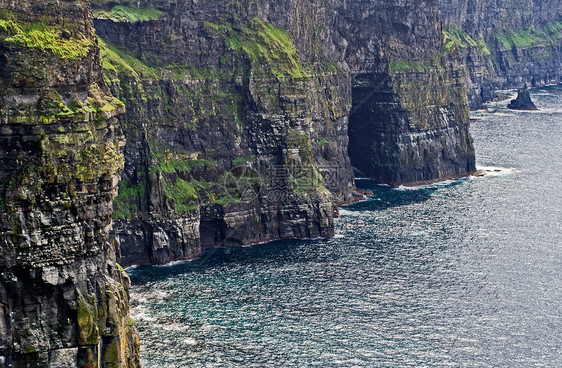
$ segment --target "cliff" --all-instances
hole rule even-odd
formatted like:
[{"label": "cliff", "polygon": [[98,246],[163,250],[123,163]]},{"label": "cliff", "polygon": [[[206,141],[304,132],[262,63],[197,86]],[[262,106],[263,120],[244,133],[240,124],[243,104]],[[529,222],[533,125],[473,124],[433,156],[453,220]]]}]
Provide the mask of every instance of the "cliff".
[{"label": "cliff", "polygon": [[[116,204],[115,238],[119,240],[123,263],[160,263],[197,256],[202,248],[257,243],[281,238],[331,236],[336,205],[355,200],[352,165],[362,173],[379,181],[396,185],[461,176],[474,170],[474,154],[468,130],[468,108],[459,68],[460,60],[445,51],[436,0],[411,7],[403,4],[339,2],[304,2],[287,0],[272,2],[144,2],[138,3],[93,1],[96,29],[102,41],[105,77],[115,95],[125,102],[128,110],[121,120],[126,139],[124,174]],[[373,95],[379,79],[385,79],[384,90]],[[425,12],[429,15],[417,18],[417,12]],[[401,19],[415,19],[413,24]],[[416,63],[425,65],[420,71]]]},{"label": "cliff", "polygon": [[438,1],[425,1],[404,3],[383,1],[359,2],[348,1],[338,8],[342,21],[338,23],[338,33],[347,36],[345,56],[352,72],[353,106],[350,116],[350,158],[359,176],[372,178],[378,182],[395,186],[430,182],[464,176],[475,170],[474,150],[469,132],[469,116],[462,63],[455,49],[449,47],[444,43]]},{"label": "cliff", "polygon": [[115,117],[124,111],[124,105],[111,95],[102,78],[99,53],[88,3],[81,1],[51,1],[41,2],[0,0],[0,333],[0,367],[138,367],[139,338],[128,314],[128,277],[115,262],[115,249],[109,242],[113,199],[117,193],[117,184],[123,163],[122,148],[124,141]]},{"label": "cliff", "polygon": [[[115,94],[127,104],[128,110],[121,122],[127,139],[125,171],[120,194],[116,201],[116,237],[119,241],[124,263],[161,263],[198,256],[202,247],[227,246],[255,243],[284,238],[333,236],[333,222],[337,204],[353,200],[353,174],[347,153],[347,113],[350,108],[350,81],[344,65],[327,62],[318,51],[318,42],[302,46],[311,49],[308,54],[299,51],[288,31],[269,22],[267,17],[257,18],[267,9],[222,4],[162,4],[159,10],[148,8],[143,11],[161,15],[150,20],[121,19],[116,15],[120,9],[138,12],[142,10],[125,7],[96,9],[96,28],[104,44],[105,75]],[[319,10],[294,5],[293,13],[299,11],[314,18]],[[268,14],[279,15],[284,11],[266,10]]]},{"label": "cliff", "polygon": [[465,61],[468,78],[468,89],[471,108],[481,108],[484,101],[492,100],[494,89],[505,89],[518,88],[527,83],[532,86],[562,83],[562,2],[546,0],[520,1],[457,0],[441,0],[441,7],[448,41],[457,44]]}]

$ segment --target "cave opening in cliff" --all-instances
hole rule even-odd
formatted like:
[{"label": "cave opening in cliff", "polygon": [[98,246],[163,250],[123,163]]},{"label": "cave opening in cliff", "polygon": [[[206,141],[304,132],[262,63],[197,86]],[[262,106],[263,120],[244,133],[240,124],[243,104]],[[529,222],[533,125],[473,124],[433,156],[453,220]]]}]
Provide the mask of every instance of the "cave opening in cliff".
[{"label": "cave opening in cliff", "polygon": [[377,74],[372,73],[355,75],[352,84],[352,107],[349,117],[349,126],[348,130],[349,140],[348,152],[356,177],[367,177],[381,183],[396,181],[392,174],[392,157],[390,153],[392,136],[396,133],[396,127],[387,123],[392,119],[389,105],[392,101],[392,95],[389,91],[388,81],[390,78],[388,74]]}]

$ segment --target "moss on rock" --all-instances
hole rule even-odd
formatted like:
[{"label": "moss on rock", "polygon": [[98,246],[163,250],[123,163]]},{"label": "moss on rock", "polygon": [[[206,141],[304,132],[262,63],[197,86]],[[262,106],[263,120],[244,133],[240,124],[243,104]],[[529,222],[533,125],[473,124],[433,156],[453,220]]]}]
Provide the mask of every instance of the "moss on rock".
[{"label": "moss on rock", "polygon": [[0,13],[0,43],[9,46],[21,46],[33,49],[37,49],[54,54],[64,59],[80,60],[86,57],[93,46],[93,42],[83,33],[66,29],[63,24],[52,25],[39,22],[30,22],[22,20],[17,14],[3,9]]},{"label": "moss on rock", "polygon": [[165,16],[165,13],[157,9],[151,7],[145,8],[131,6],[115,5],[110,11],[100,10],[96,10],[93,17],[105,19],[110,19],[114,21],[129,22],[138,22],[156,20],[160,19]]},{"label": "moss on rock", "polygon": [[308,76],[299,57],[290,35],[286,30],[263,21],[257,18],[253,18],[248,24],[234,27],[233,24],[227,22],[220,24],[216,24],[208,22],[206,24],[211,30],[224,39],[228,48],[239,53],[247,56],[251,63],[254,74],[258,77],[272,76],[279,77],[289,77],[302,78]]},{"label": "moss on rock", "polygon": [[78,296],[77,316],[79,339],[78,341],[79,345],[95,345],[99,342],[100,332],[96,322],[98,320],[96,307],[97,303],[94,296],[90,303],[81,295]]}]

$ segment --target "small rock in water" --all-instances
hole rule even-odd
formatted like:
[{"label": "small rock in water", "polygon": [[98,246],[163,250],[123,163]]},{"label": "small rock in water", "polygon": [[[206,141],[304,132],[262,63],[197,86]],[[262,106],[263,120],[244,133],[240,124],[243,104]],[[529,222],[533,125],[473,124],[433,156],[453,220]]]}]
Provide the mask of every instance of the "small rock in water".
[{"label": "small rock in water", "polygon": [[518,95],[516,99],[511,101],[507,108],[517,110],[539,110],[535,105],[531,99],[530,93],[528,89],[526,83],[522,88],[518,90]]}]

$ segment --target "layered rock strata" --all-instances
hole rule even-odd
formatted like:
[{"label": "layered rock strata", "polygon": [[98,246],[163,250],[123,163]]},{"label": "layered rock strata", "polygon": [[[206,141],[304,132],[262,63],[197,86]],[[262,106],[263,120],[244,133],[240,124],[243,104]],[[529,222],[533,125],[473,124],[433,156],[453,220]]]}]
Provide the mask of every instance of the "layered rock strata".
[{"label": "layered rock strata", "polygon": [[465,61],[470,104],[471,108],[480,108],[484,102],[493,99],[495,89],[507,89],[518,88],[525,83],[534,86],[562,83],[562,2],[546,0],[520,1],[458,0],[441,0],[441,7],[448,41],[457,45]]},{"label": "layered rock strata", "polygon": [[[336,205],[354,200],[353,172],[347,153],[348,112],[351,106],[350,77],[345,64],[329,60],[320,49],[320,25],[313,27],[303,20],[305,16],[323,22],[325,8],[312,4],[275,3],[269,8],[218,3],[212,5],[184,3],[159,6],[160,16],[150,20],[138,21],[118,19],[118,9],[98,7],[96,29],[105,43],[105,72],[115,94],[127,103],[128,110],[122,122],[127,139],[125,173],[117,203],[115,237],[119,240],[124,263],[161,263],[198,256],[202,248],[256,243],[285,238],[324,237],[333,235],[333,219],[337,212]],[[299,22],[300,37],[279,26],[291,27],[288,21]],[[276,25],[270,16],[280,18]],[[279,17],[288,12],[290,17]]]},{"label": "layered rock strata", "polygon": [[116,263],[114,246],[109,243],[113,199],[117,193],[117,184],[123,164],[123,137],[115,117],[124,111],[124,105],[111,95],[102,78],[99,53],[88,3],[80,1],[13,2],[1,0],[0,5],[0,326],[0,367],[138,367],[139,344],[135,327],[129,316],[128,277]]},{"label": "layered rock strata", "polygon": [[468,130],[468,109],[457,60],[444,46],[436,0],[414,6],[384,1],[365,3],[345,1],[315,3],[286,0],[274,2],[140,2],[120,1],[118,5],[95,0],[95,26],[103,44],[105,77],[113,92],[129,107],[121,122],[127,138],[125,172],[116,204],[115,238],[119,241],[124,263],[160,263],[197,256],[202,248],[256,243],[282,238],[332,236],[335,206],[355,199],[351,160],[361,173],[381,182],[397,185],[465,175],[474,169],[474,154]]},{"label": "layered rock strata", "polygon": [[370,3],[349,1],[339,8],[339,34],[347,34],[349,41],[345,50],[346,58],[352,72],[353,106],[350,117],[350,156],[352,163],[358,170],[357,174],[393,186],[418,184],[465,176],[475,170],[474,150],[469,131],[469,114],[462,64],[455,47],[447,47],[442,32],[438,1],[424,1],[406,4],[384,1]]}]

